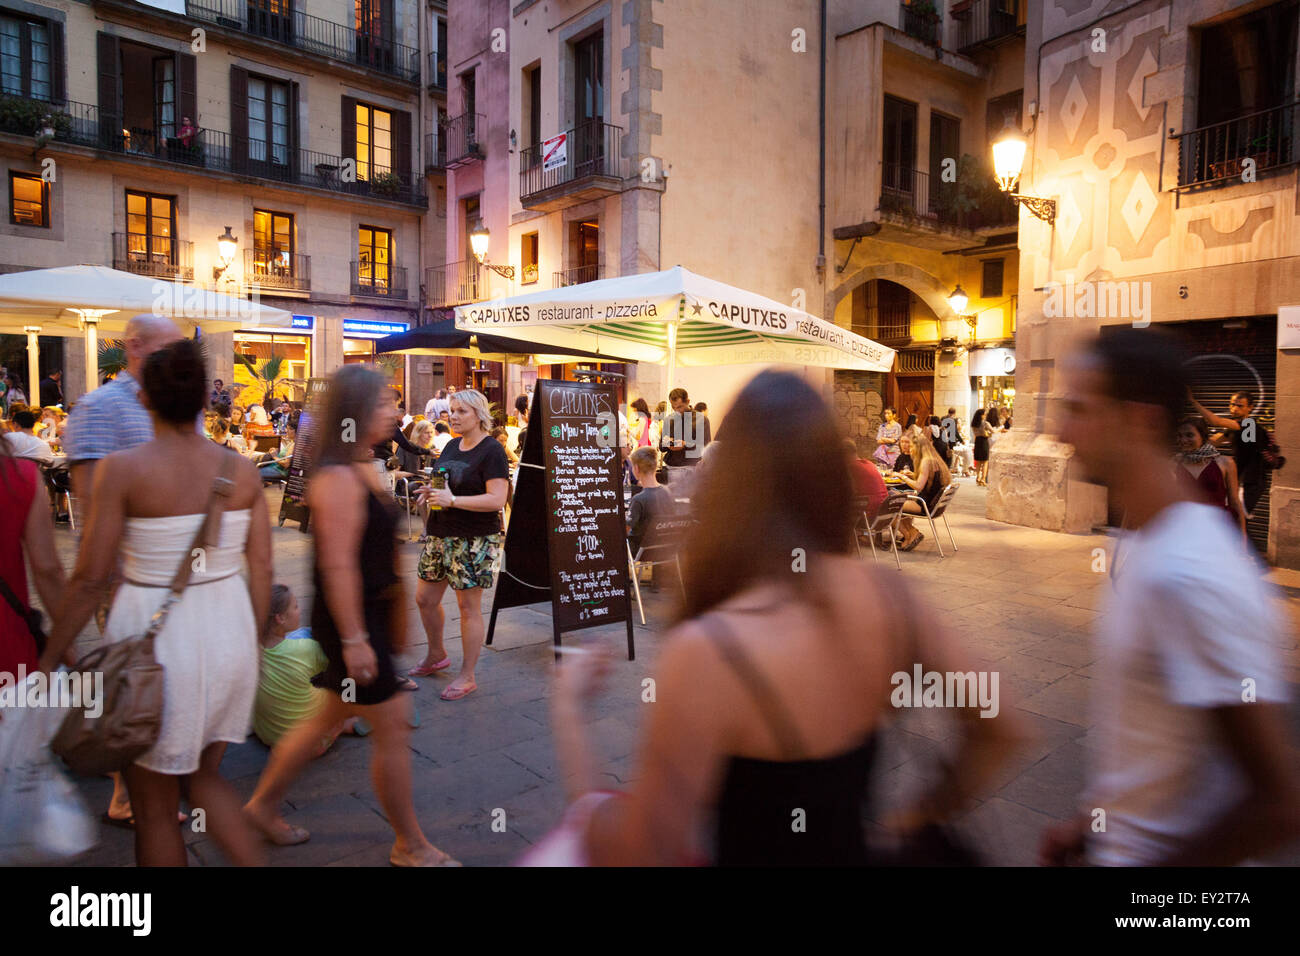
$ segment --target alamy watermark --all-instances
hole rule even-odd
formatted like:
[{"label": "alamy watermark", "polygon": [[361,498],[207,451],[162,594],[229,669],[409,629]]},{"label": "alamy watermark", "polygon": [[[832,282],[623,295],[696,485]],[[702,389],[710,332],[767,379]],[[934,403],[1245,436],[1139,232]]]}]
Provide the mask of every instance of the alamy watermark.
[{"label": "alamy watermark", "polygon": [[1064,283],[1049,281],[1044,286],[1043,313],[1045,317],[1094,318],[1128,318],[1135,328],[1145,328],[1151,324],[1151,281],[1086,280],[1076,283],[1071,275]]},{"label": "alamy watermark", "polygon": [[61,670],[48,675],[41,670],[28,674],[25,664],[20,664],[16,674],[0,670],[0,710],[26,708],[67,708],[84,710],[87,717],[93,719],[103,715],[103,671],[74,672]]},{"label": "alamy watermark", "polygon": [[978,707],[982,718],[995,718],[1000,711],[999,696],[999,672],[993,671],[946,672],[924,671],[920,663],[916,663],[910,673],[906,671],[895,672],[890,678],[894,689],[889,697],[894,708],[957,708]]}]

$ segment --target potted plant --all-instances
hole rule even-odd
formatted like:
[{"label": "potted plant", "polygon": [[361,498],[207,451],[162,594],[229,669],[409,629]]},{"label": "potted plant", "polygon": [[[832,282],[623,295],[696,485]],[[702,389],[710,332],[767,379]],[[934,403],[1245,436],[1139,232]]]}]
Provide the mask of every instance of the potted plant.
[{"label": "potted plant", "polygon": [[370,182],[372,189],[378,194],[391,198],[395,198],[400,194],[403,185],[400,177],[389,169],[378,173],[371,177]]},{"label": "potted plant", "polygon": [[523,265],[522,272],[522,284],[528,284],[537,282],[539,277],[539,268],[537,264]]},{"label": "potted plant", "polygon": [[259,364],[253,356],[242,353],[235,353],[235,359],[242,364],[248,373],[261,388],[263,404],[275,393],[277,385],[284,383],[292,386],[302,384],[301,380],[290,378],[284,374],[287,368],[287,363],[284,356],[272,353],[269,358]]}]

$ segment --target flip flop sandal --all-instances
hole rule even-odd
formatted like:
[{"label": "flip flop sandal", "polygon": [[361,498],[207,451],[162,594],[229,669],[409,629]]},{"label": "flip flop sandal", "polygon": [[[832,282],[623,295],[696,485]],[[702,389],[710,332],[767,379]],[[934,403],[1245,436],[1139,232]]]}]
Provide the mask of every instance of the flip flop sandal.
[{"label": "flip flop sandal", "polygon": [[444,657],[442,660],[428,666],[422,665],[412,668],[407,672],[408,676],[417,677],[429,677],[436,673],[449,667],[451,662],[449,657]]},{"label": "flip flop sandal", "polygon": [[277,846],[294,846],[307,842],[310,838],[310,833],[304,828],[286,823],[284,830],[277,827],[274,834],[261,830],[263,840]]},{"label": "flip flop sandal", "polygon": [[[430,867],[463,867],[462,863],[456,860],[444,852],[440,862],[425,864]],[[399,862],[395,855],[390,853],[389,861],[391,866],[402,868],[413,868],[418,865],[407,862]]]},{"label": "flip flop sandal", "polygon": [[463,685],[459,687],[449,686],[441,693],[440,698],[445,701],[453,701],[461,699],[477,690],[477,685],[474,684],[467,687]]},{"label": "flip flop sandal", "polygon": [[926,538],[922,532],[918,532],[916,537],[910,544],[903,546],[900,550],[905,552],[909,552],[913,550]]},{"label": "flip flop sandal", "polygon": [[[125,818],[113,817],[106,811],[101,815],[101,822],[109,826],[131,831],[135,830],[136,824],[134,815]],[[188,814],[182,812],[178,812],[178,825],[183,825],[191,819]]]},{"label": "flip flop sandal", "polygon": [[397,688],[399,691],[410,692],[418,691],[419,687],[418,683],[408,677],[397,676]]}]

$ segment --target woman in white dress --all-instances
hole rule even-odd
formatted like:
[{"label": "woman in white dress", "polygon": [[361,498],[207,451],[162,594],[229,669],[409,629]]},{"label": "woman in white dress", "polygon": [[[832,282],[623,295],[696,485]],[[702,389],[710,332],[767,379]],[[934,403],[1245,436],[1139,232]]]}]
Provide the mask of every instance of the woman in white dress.
[{"label": "woman in white dress", "polygon": [[[182,339],[152,354],[144,365],[140,398],[153,416],[154,440],[104,458],[94,474],[93,508],[71,585],[40,665],[54,667],[94,612],[113,575],[120,548],[123,581],[113,601],[103,640],[113,643],[143,635],[205,518],[215,479],[223,473],[231,479],[215,544],[194,556],[189,583],[155,640],[155,655],[163,668],[164,706],[160,739],[123,773],[136,820],[136,856],[138,865],[186,865],[187,853],[176,819],[181,797],[205,811],[210,834],[233,863],[250,866],[261,862],[260,841],[242,817],[239,797],[217,772],[226,744],[243,742],[249,732],[258,679],[260,633],[268,619],[271,567],[269,518],[258,473],[250,463],[203,437],[194,426],[206,400],[204,358],[197,342]],[[239,575],[247,561],[248,582]]]}]

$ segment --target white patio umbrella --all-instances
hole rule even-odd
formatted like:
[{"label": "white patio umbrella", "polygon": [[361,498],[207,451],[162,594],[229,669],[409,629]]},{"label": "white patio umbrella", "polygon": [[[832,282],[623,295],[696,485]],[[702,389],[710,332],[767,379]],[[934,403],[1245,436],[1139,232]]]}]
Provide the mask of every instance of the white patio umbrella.
[{"label": "white patio umbrella", "polygon": [[291,313],[252,301],[201,288],[188,283],[134,274],[92,264],[0,274],[0,332],[28,334],[29,378],[33,392],[38,391],[38,335],[85,336],[87,390],[93,390],[98,382],[98,331],[121,332],[134,314],[151,313],[171,317],[187,334],[197,328],[206,331],[231,331],[247,326],[290,327]]},{"label": "white patio umbrella", "polygon": [[785,304],[697,274],[678,266],[664,271],[600,280],[456,307],[456,327],[552,345],[557,352],[569,347],[611,356],[609,361],[634,360],[667,366],[667,389],[671,390],[675,365],[692,367],[756,363],[776,363],[869,371],[887,371],[893,366],[894,350]]}]

